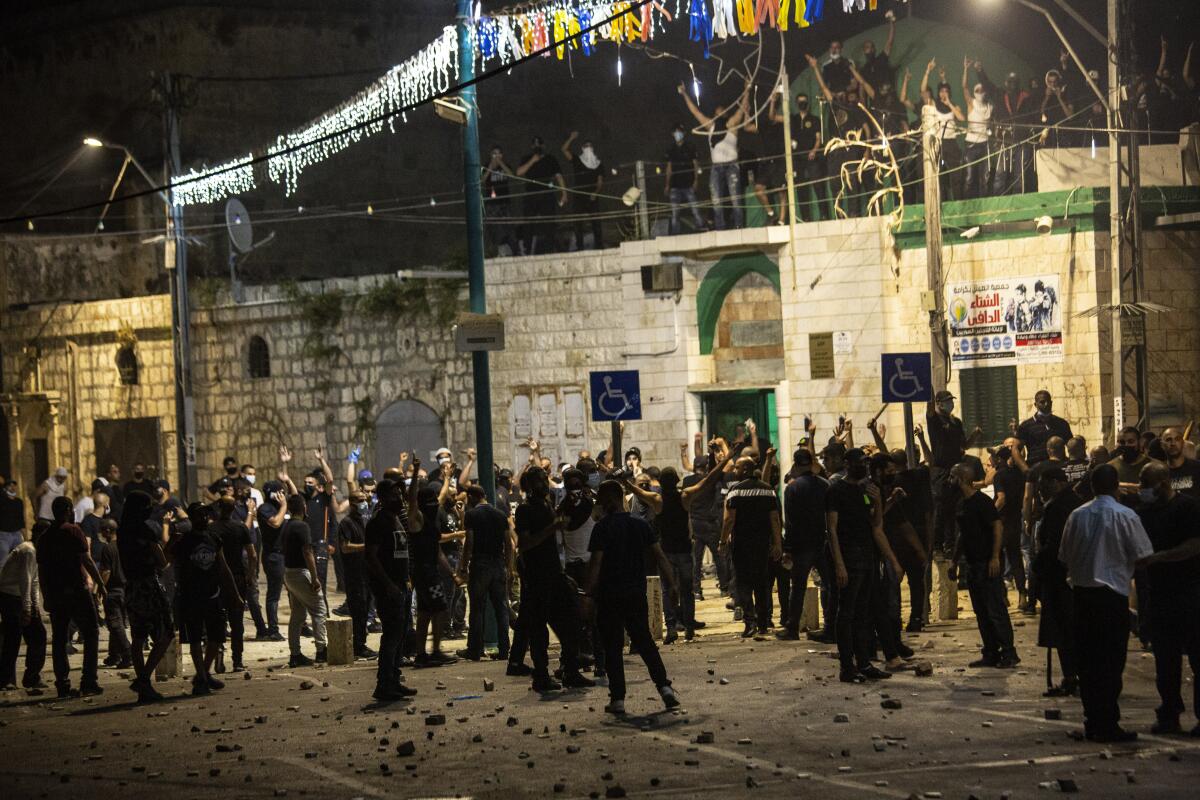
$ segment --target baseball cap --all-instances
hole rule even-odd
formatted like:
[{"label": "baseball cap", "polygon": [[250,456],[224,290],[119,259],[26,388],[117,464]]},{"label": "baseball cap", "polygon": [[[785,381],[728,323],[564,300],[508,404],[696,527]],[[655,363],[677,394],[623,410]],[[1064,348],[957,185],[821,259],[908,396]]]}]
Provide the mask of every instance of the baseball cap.
[{"label": "baseball cap", "polygon": [[61,467],[56,468],[54,472],[54,476],[62,478],[66,478],[68,475],[68,471],[65,467]]},{"label": "baseball cap", "polygon": [[375,480],[372,472],[367,469],[359,471],[357,478],[359,483],[373,481]]},{"label": "baseball cap", "polygon": [[805,466],[811,466],[813,459],[812,453],[806,448],[798,448],[793,455],[793,460],[796,465]]},{"label": "baseball cap", "polygon": [[935,395],[935,402],[939,402],[943,400],[950,399],[956,399],[955,396],[948,390],[944,389],[938,391]]},{"label": "baseball cap", "polygon": [[154,488],[163,490],[169,492],[171,488],[170,484],[167,480],[163,479],[158,479],[153,482]]}]

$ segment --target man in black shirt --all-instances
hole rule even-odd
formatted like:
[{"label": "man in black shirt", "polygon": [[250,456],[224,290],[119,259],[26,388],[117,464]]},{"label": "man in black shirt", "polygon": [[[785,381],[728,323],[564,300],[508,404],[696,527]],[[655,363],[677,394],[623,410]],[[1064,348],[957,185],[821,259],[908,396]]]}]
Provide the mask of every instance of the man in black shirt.
[{"label": "man in black shirt", "polygon": [[694,638],[696,629],[695,610],[695,595],[693,589],[693,544],[688,512],[683,503],[678,474],[673,468],[667,467],[660,472],[659,481],[662,491],[662,508],[654,519],[653,526],[667,559],[672,566],[676,584],[679,589],[678,604],[664,603],[664,609],[667,629],[663,644],[672,644],[678,638],[677,627],[682,626],[685,632],[685,640],[690,641]]},{"label": "man in black shirt", "polygon": [[190,529],[174,544],[173,555],[179,566],[178,596],[181,634],[188,644],[195,672],[192,682],[194,696],[206,695],[223,688],[224,683],[212,676],[212,669],[225,638],[225,616],[220,595],[223,589],[232,595],[231,603],[241,607],[241,598],[237,595],[220,540],[212,529],[208,509],[200,503],[194,503],[189,508]]},{"label": "man in black shirt", "polygon": [[[798,192],[797,201],[805,204],[800,213],[806,221],[815,221],[821,218],[821,207],[825,204],[827,196],[827,184],[825,180],[825,165],[820,118],[811,112],[809,96],[802,92],[795,97],[796,118],[792,123],[792,136],[795,141],[794,154],[794,167]],[[772,94],[768,114],[771,121],[782,124],[784,116],[775,109],[778,95]],[[815,204],[808,209],[808,195],[811,190]]]},{"label": "man in black shirt", "polygon": [[[933,543],[935,550],[943,552],[953,546],[954,538],[954,517],[959,498],[957,491],[948,485],[947,477],[950,470],[961,461],[970,442],[965,433],[962,420],[954,416],[955,396],[947,390],[940,390],[935,395],[934,402],[926,408],[926,426],[928,431],[930,475],[934,504],[933,527]],[[924,436],[918,436],[923,443]]]},{"label": "man in black shirt", "polygon": [[597,495],[597,513],[601,515],[593,529],[589,548],[592,553],[585,596],[596,601],[598,619],[604,642],[608,672],[610,700],[604,710],[615,715],[624,715],[625,681],[623,658],[624,635],[628,633],[631,644],[642,658],[668,710],[680,704],[672,688],[659,652],[650,635],[646,594],[647,552],[652,553],[671,602],[678,604],[679,592],[670,563],[650,525],[624,511],[624,490],[617,481],[605,481],[600,485]]},{"label": "man in black shirt", "polygon": [[122,488],[123,494],[127,497],[131,492],[138,491],[143,492],[152,498],[156,496],[156,488],[153,481],[148,478],[144,464],[139,463],[134,465],[133,474],[133,479],[125,483]]},{"label": "man in black shirt", "polygon": [[1049,391],[1042,389],[1035,394],[1034,404],[1036,411],[1032,417],[1020,423],[1016,435],[1026,446],[1028,464],[1032,467],[1048,458],[1047,443],[1052,436],[1058,436],[1064,443],[1073,437],[1070,425],[1067,421],[1053,414],[1053,401]]},{"label": "man in black shirt", "polygon": [[[173,521],[175,512],[167,512],[162,520],[153,521],[153,501],[150,495],[139,490],[126,494],[122,518],[119,524],[117,542],[120,560],[125,579],[125,606],[129,620],[131,636],[131,652],[136,678],[130,686],[138,695],[139,703],[161,701],[163,697],[153,688],[151,677],[157,665],[174,639],[174,625],[171,605],[158,575],[168,564],[164,549],[168,545],[169,527]],[[148,638],[154,642],[149,654],[143,655],[143,647]]]},{"label": "man in black shirt", "polygon": [[699,166],[695,149],[691,143],[686,140],[686,128],[681,124],[676,124],[672,130],[673,143],[663,159],[667,162],[664,193],[667,197],[671,208],[671,216],[669,226],[669,235],[675,235],[681,232],[679,217],[681,204],[691,208],[695,231],[705,231],[705,224],[699,213],[696,194],[699,177]]},{"label": "man in black shirt", "polygon": [[[791,583],[790,618],[784,622],[784,630],[777,635],[782,639],[798,639],[804,601],[810,573],[816,566],[823,582],[835,583],[827,548],[828,541],[826,524],[825,497],[830,483],[819,475],[819,465],[809,449],[801,448],[795,451],[793,458],[793,473],[799,473],[785,488],[783,501],[785,522],[782,546],[791,559]],[[834,630],[836,608],[823,608],[825,628],[821,634],[810,630],[810,638],[831,643],[836,641]],[[836,604],[836,593],[830,591],[827,595]]]},{"label": "man in black shirt", "polygon": [[702,567],[705,550],[709,550],[716,572],[718,589],[723,594],[727,592],[731,579],[728,562],[718,551],[723,512],[722,492],[725,466],[729,459],[719,459],[717,450],[711,445],[709,454],[696,457],[693,462],[694,473],[685,477],[682,482],[681,500],[688,514],[693,542],[693,585],[696,599],[703,600],[702,584]]},{"label": "man in black shirt", "polygon": [[347,515],[339,522],[336,534],[336,544],[341,554],[345,581],[346,601],[353,626],[353,645],[356,658],[368,659],[378,655],[367,647],[367,635],[369,596],[367,581],[366,565],[364,560],[366,515],[370,506],[367,494],[361,489],[354,489],[350,494],[350,505]]},{"label": "man in black shirt", "polygon": [[742,638],[768,633],[771,612],[771,586],[769,562],[782,558],[782,527],[778,497],[771,487],[754,476],[756,464],[753,458],[745,455],[736,462],[736,473],[739,480],[727,494],[722,528],[721,549],[731,549],[740,603],[745,616]]},{"label": "man in black shirt", "polygon": [[552,253],[556,251],[556,228],[554,218],[559,207],[565,206],[567,199],[565,183],[557,160],[545,151],[544,140],[539,136],[534,136],[531,151],[522,158],[516,172],[516,176],[524,179],[524,215],[534,220],[525,226],[524,247],[526,255]]},{"label": "man in black shirt", "polygon": [[1063,676],[1061,684],[1051,687],[1043,696],[1071,696],[1078,692],[1078,656],[1074,639],[1073,599],[1065,568],[1058,558],[1063,532],[1070,514],[1084,503],[1072,488],[1068,475],[1062,468],[1055,467],[1042,471],[1037,488],[1044,508],[1037,539],[1037,549],[1031,564],[1031,571],[1036,574],[1037,599],[1042,602],[1042,612],[1039,618],[1038,646],[1057,649]]},{"label": "man in black shirt", "polygon": [[406,503],[402,493],[402,484],[386,479],[378,483],[377,494],[380,506],[365,527],[363,556],[382,630],[377,670],[377,684],[373,696],[380,701],[397,700],[417,693],[402,684],[399,662],[411,621],[410,589],[410,526],[420,526],[423,520],[415,505],[419,459],[414,459],[412,466],[412,503]]},{"label": "man in black shirt", "polygon": [[485,610],[490,605],[495,621],[499,652],[496,658],[507,660],[509,656],[508,586],[511,578],[510,566],[513,556],[511,525],[509,518],[487,502],[485,494],[480,486],[473,484],[467,487],[467,510],[464,516],[466,538],[458,573],[468,587],[469,615],[467,647],[459,655],[475,661],[483,657]]},{"label": "man in black shirt", "polygon": [[1200,499],[1200,461],[1186,457],[1184,453],[1184,437],[1178,428],[1172,427],[1165,430],[1160,438],[1166,457],[1166,462],[1169,469],[1172,487],[1176,491]]},{"label": "man in black shirt", "polygon": [[853,683],[890,678],[890,674],[871,664],[874,653],[874,627],[871,615],[871,598],[878,585],[880,557],[886,559],[898,575],[902,571],[883,531],[883,505],[879,489],[868,480],[868,464],[866,454],[860,448],[852,448],[845,454],[846,474],[844,478],[831,484],[825,495],[826,522],[838,591],[838,611],[836,629],[841,681]]},{"label": "man in black shirt", "polygon": [[1021,546],[1022,530],[1022,514],[1027,490],[1025,476],[1014,463],[1011,446],[1003,446],[994,453],[994,463],[997,468],[993,478],[995,508],[1000,516],[1003,528],[1003,550],[1008,569],[1019,591],[1019,606],[1025,606],[1027,586],[1025,564]]},{"label": "man in black shirt", "polygon": [[[1027,566],[1032,560],[1037,532],[1043,511],[1043,505],[1037,491],[1037,487],[1044,472],[1050,469],[1064,469],[1066,462],[1065,440],[1057,436],[1051,436],[1043,445],[1045,456],[1041,461],[1029,467],[1025,473],[1025,489],[1023,505],[1023,523],[1020,548]],[[1022,613],[1032,615],[1037,609],[1035,577],[1026,568],[1026,585],[1017,584],[1021,591],[1019,607]]]},{"label": "man in black shirt", "polygon": [[973,473],[969,466],[961,464],[951,469],[951,476],[963,498],[957,517],[959,535],[948,576],[952,580],[957,580],[959,560],[965,562],[967,585],[982,640],[982,657],[968,665],[974,668],[984,667],[1013,668],[1020,662],[1013,644],[1013,633],[1006,606],[1006,592],[1001,570],[1001,554],[1003,542],[1003,525],[997,514],[992,500],[976,488]]},{"label": "man in black shirt", "polygon": [[521,488],[525,494],[525,501],[516,509],[515,522],[521,566],[521,607],[519,624],[525,627],[531,656],[534,663],[532,684],[535,691],[546,693],[563,687],[548,674],[548,625],[552,627],[561,644],[563,684],[569,687],[587,687],[595,684],[578,672],[578,636],[580,629],[577,608],[576,586],[567,580],[558,555],[557,535],[566,525],[566,517],[557,517],[551,504],[546,473],[540,467],[530,467],[521,475]]},{"label": "man in black shirt", "polygon": [[288,632],[290,656],[289,667],[311,666],[314,662],[301,652],[301,633],[306,616],[311,616],[314,642],[316,647],[316,662],[324,662],[326,658],[326,624],[327,608],[314,554],[313,536],[306,521],[307,504],[301,495],[293,495],[287,498],[287,511],[291,518],[283,526],[280,537],[285,569],[284,583],[288,593],[290,610]]},{"label": "man in black shirt", "polygon": [[284,641],[278,622],[278,607],[283,588],[285,569],[280,537],[287,513],[286,500],[282,485],[275,481],[269,481],[263,487],[264,503],[255,510],[260,538],[262,564],[267,583],[265,599],[265,610],[267,630],[266,635],[258,638],[268,641]]},{"label": "man in black shirt", "polygon": [[236,672],[245,670],[242,658],[244,647],[244,620],[246,600],[251,576],[257,577],[257,552],[252,542],[246,523],[235,519],[236,503],[232,497],[222,497],[214,504],[217,520],[210,524],[210,531],[220,544],[226,564],[230,572],[233,585],[222,591],[221,600],[229,621],[232,661],[232,670]]},{"label": "man in black shirt", "polygon": [[[1138,512],[1155,552],[1138,563],[1138,567],[1147,570],[1149,608],[1143,610],[1148,619],[1156,667],[1156,682],[1161,701],[1156,713],[1158,722],[1151,728],[1154,734],[1180,733],[1180,716],[1186,708],[1181,697],[1182,659],[1186,655],[1192,668],[1193,711],[1200,721],[1200,625],[1200,537],[1200,500],[1175,490],[1168,466],[1151,462],[1141,472],[1142,500]],[[1200,736],[1199,722],[1191,731],[1193,736]]]},{"label": "man in black shirt", "polygon": [[573,131],[561,147],[561,151],[565,159],[574,166],[572,211],[577,215],[574,227],[575,232],[576,250],[584,250],[584,240],[585,222],[589,222],[593,236],[593,249],[603,249],[602,221],[599,215],[599,196],[604,184],[603,163],[595,151],[592,141],[587,139],[582,142],[579,154],[573,152],[571,146],[578,137],[578,131]]},{"label": "man in black shirt", "polygon": [[124,602],[125,580],[117,544],[117,521],[108,518],[101,523],[100,534],[103,541],[97,565],[105,590],[103,606],[106,625],[109,633],[108,652],[104,665],[124,669],[132,666],[131,647],[126,630],[127,626]]}]

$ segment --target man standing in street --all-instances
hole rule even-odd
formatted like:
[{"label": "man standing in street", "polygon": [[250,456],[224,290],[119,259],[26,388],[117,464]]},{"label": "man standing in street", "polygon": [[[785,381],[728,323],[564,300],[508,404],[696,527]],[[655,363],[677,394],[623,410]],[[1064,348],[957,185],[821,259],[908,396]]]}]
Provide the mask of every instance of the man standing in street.
[{"label": "man standing in street", "polygon": [[258,570],[258,557],[246,522],[235,519],[236,501],[231,497],[222,497],[214,505],[217,519],[209,524],[209,531],[219,543],[232,580],[232,586],[221,585],[221,601],[229,622],[232,663],[232,670],[236,672],[245,670],[243,659],[245,632],[244,620],[247,594],[252,575],[256,581]]},{"label": "man standing in street", "polygon": [[467,510],[464,516],[465,540],[459,575],[467,584],[470,618],[468,628],[467,647],[457,655],[476,661],[482,659],[484,646],[485,610],[490,605],[495,620],[498,649],[497,660],[507,660],[509,656],[508,586],[513,555],[511,525],[508,517],[487,502],[483,489],[477,483],[467,487]]},{"label": "man standing in street", "polygon": [[[1138,562],[1139,569],[1145,568],[1149,585],[1147,614],[1156,668],[1156,682],[1161,702],[1156,712],[1157,721],[1150,731],[1156,734],[1181,733],[1180,716],[1186,709],[1181,695],[1182,661],[1186,654],[1192,669],[1192,709],[1200,721],[1200,500],[1175,489],[1169,467],[1157,462],[1144,467],[1141,476],[1141,498],[1138,513],[1155,552]],[[1199,723],[1191,731],[1192,736],[1200,736]]]},{"label": "man standing in street", "polygon": [[1032,467],[1048,458],[1047,443],[1052,436],[1060,437],[1064,444],[1073,437],[1070,425],[1066,420],[1053,414],[1053,402],[1050,392],[1044,389],[1035,393],[1034,403],[1036,411],[1033,416],[1020,423],[1015,435],[1027,448],[1027,463]]},{"label": "man standing in street", "polygon": [[45,596],[52,627],[52,657],[57,691],[60,698],[71,697],[70,670],[67,653],[70,626],[73,622],[83,642],[84,654],[79,690],[80,695],[99,695],[103,691],[97,682],[98,652],[98,623],[96,608],[84,577],[91,577],[100,598],[104,593],[101,577],[91,556],[89,544],[81,529],[72,522],[74,512],[73,505],[68,497],[60,496],[54,499],[51,510],[54,520],[50,528],[42,536],[37,547],[39,582]]},{"label": "man standing in street", "polygon": [[284,525],[281,536],[285,568],[284,582],[288,593],[290,608],[288,636],[290,654],[289,667],[312,666],[314,662],[301,652],[301,632],[306,615],[311,617],[317,664],[326,661],[326,606],[313,549],[312,535],[306,521],[307,503],[302,495],[291,495],[286,502],[290,518]]},{"label": "man standing in street", "polygon": [[972,469],[967,464],[959,464],[950,473],[963,499],[957,515],[959,535],[948,576],[951,581],[957,581],[957,565],[961,558],[965,563],[968,590],[982,640],[982,657],[968,665],[973,668],[990,667],[1013,669],[1020,661],[1013,644],[1013,632],[1006,605],[1006,593],[1002,575],[1001,558],[1003,543],[1003,525],[991,498],[976,489]]},{"label": "man standing in street", "polygon": [[1165,430],[1160,439],[1166,456],[1172,487],[1176,492],[1200,498],[1200,461],[1186,457],[1184,449],[1185,442],[1183,434],[1178,428],[1172,427]]},{"label": "man standing in street", "polygon": [[[819,466],[810,450],[803,446],[794,452],[793,472],[797,474],[784,490],[784,527],[783,548],[791,557],[791,589],[790,616],[778,638],[798,640],[805,596],[810,572],[825,555],[828,541],[825,508],[825,495],[830,483],[819,475]],[[834,622],[827,608],[825,623],[829,643],[836,640],[833,630]]]},{"label": "man standing in street", "polygon": [[279,629],[278,613],[279,603],[284,585],[285,566],[281,540],[281,534],[287,515],[287,501],[281,484],[271,480],[263,486],[264,502],[255,510],[260,535],[262,563],[267,585],[265,596],[266,635],[258,638],[276,642],[285,640]]},{"label": "man standing in street", "polygon": [[347,607],[352,621],[354,654],[356,658],[367,659],[377,655],[367,647],[367,634],[369,599],[367,568],[364,559],[366,517],[370,506],[367,494],[360,488],[351,489],[349,511],[338,524],[336,535],[336,543],[341,554]]},{"label": "man standing in street", "polygon": [[[139,703],[157,702],[164,698],[152,687],[151,676],[175,636],[171,605],[159,575],[169,565],[165,550],[168,544],[170,528],[174,520],[175,511],[166,511],[160,521],[152,520],[154,506],[150,495],[138,489],[126,494],[117,540],[120,562],[126,579],[125,603],[130,625],[131,639],[130,649],[136,677],[129,687],[137,693]],[[144,646],[148,639],[154,642],[150,652],[144,654]]]},{"label": "man standing in street", "polygon": [[666,467],[660,472],[659,480],[662,490],[662,508],[652,524],[662,548],[672,566],[676,585],[678,589],[678,605],[667,603],[664,608],[667,627],[664,644],[672,644],[678,637],[677,626],[684,627],[686,641],[693,640],[696,628],[695,609],[695,596],[693,590],[693,545],[689,522],[688,513],[683,504],[678,474],[672,467]]},{"label": "man standing in street", "polygon": [[1039,618],[1038,647],[1057,648],[1063,677],[1061,684],[1048,689],[1044,696],[1072,696],[1078,692],[1078,653],[1074,638],[1074,619],[1072,593],[1067,581],[1066,571],[1058,557],[1063,532],[1069,517],[1084,502],[1073,489],[1070,479],[1063,468],[1051,468],[1041,473],[1038,489],[1044,508],[1031,570],[1036,576],[1037,599],[1042,602],[1042,612]]},{"label": "man standing in street", "polygon": [[1146,453],[1143,445],[1144,440],[1137,428],[1129,426],[1122,429],[1118,438],[1118,445],[1111,459],[1108,463],[1116,469],[1120,486],[1120,492],[1132,501],[1140,490],[1140,479],[1143,468],[1150,463],[1160,463],[1153,459]]},{"label": "man standing in street", "polygon": [[106,625],[109,633],[108,652],[104,665],[121,669],[132,667],[131,647],[126,630],[127,624],[124,598],[125,594],[125,576],[121,564],[117,541],[117,521],[112,519],[105,519],[101,525],[100,532],[103,542],[97,564],[105,589],[103,606]]},{"label": "man standing in street", "polygon": [[944,388],[935,394],[934,402],[927,407],[926,423],[930,444],[930,461],[931,483],[934,502],[934,549],[943,552],[952,548],[954,540],[954,522],[955,508],[959,499],[958,493],[947,479],[949,471],[963,459],[968,443],[962,420],[954,416],[955,396]]},{"label": "man standing in street", "polygon": [[0,645],[0,689],[15,688],[17,658],[22,638],[26,646],[25,669],[21,684],[26,689],[45,689],[41,674],[46,655],[46,634],[39,607],[41,595],[38,576],[37,553],[27,534],[22,542],[12,549],[0,564],[0,627],[3,631],[3,639]]},{"label": "man standing in street", "polygon": [[731,548],[740,604],[744,614],[743,638],[767,634],[771,615],[771,596],[770,561],[780,561],[782,554],[782,527],[779,500],[773,488],[753,475],[757,464],[752,457],[742,456],[736,463],[738,481],[727,494],[721,537],[721,549]]},{"label": "man standing in street", "polygon": [[[363,555],[382,630],[377,668],[377,681],[373,696],[377,700],[385,702],[397,700],[416,694],[416,690],[404,686],[401,681],[400,659],[411,620],[409,535],[412,527],[423,524],[419,512],[414,511],[419,459],[414,459],[412,467],[412,502],[406,503],[402,493],[402,484],[385,478],[377,484],[378,508],[365,527],[365,546]],[[415,516],[408,516],[411,508]]]},{"label": "man standing in street", "polygon": [[668,710],[680,704],[669,680],[659,652],[650,635],[646,594],[646,552],[651,551],[673,603],[677,603],[679,588],[673,578],[671,566],[650,525],[624,511],[624,491],[620,483],[609,480],[602,483],[598,490],[596,515],[600,517],[593,529],[589,547],[592,553],[585,595],[596,602],[598,620],[604,642],[608,672],[610,700],[604,710],[615,715],[623,715],[626,689],[623,655],[625,633],[646,665],[652,680]]},{"label": "man standing in street", "polygon": [[1120,488],[1117,471],[1112,465],[1100,465],[1091,475],[1091,487],[1095,498],[1072,513],[1064,530],[1058,559],[1065,564],[1074,603],[1076,645],[1079,653],[1079,680],[1085,720],[1083,735],[1088,740],[1107,743],[1134,741],[1138,735],[1119,727],[1119,702],[1130,628],[1128,597],[1135,563],[1153,552],[1153,547],[1137,514],[1117,501]]}]

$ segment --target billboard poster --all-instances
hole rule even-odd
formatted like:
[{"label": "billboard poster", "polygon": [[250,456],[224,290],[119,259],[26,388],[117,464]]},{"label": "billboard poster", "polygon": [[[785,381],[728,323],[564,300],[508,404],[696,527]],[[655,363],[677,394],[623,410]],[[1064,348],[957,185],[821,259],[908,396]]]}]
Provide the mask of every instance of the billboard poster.
[{"label": "billboard poster", "polygon": [[1058,276],[1037,276],[966,281],[947,285],[947,309],[950,349],[953,363],[962,367],[978,367],[1061,362],[1063,357],[1062,310]]}]

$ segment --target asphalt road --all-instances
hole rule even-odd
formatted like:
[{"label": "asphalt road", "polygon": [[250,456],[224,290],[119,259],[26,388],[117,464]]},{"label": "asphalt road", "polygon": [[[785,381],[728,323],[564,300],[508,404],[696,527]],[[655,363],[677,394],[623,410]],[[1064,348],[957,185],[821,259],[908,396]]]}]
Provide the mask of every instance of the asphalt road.
[{"label": "asphalt road", "polygon": [[[442,668],[407,671],[408,683],[420,691],[413,703],[374,704],[374,663],[288,670],[285,644],[247,643],[247,674],[225,675],[227,688],[206,698],[191,698],[187,677],[158,683],[168,702],[140,708],[115,670],[101,670],[102,697],[61,701],[17,691],[3,694],[0,717],[6,798],[256,797],[413,798],[654,797],[987,798],[1043,797],[1076,788],[1081,797],[1196,797],[1200,766],[1200,739],[1148,735],[1156,702],[1152,658],[1132,640],[1123,698],[1124,724],[1142,734],[1137,744],[1109,747],[1072,741],[1066,733],[1081,726],[1078,699],[1043,699],[1045,652],[1034,647],[1036,620],[1015,617],[1018,648],[1025,661],[1017,671],[969,670],[965,664],[977,655],[977,633],[971,619],[936,625],[905,640],[935,667],[930,678],[903,671],[887,682],[857,686],[838,683],[832,648],[807,642],[741,640],[714,590],[700,607],[699,617],[711,623],[693,643],[664,648],[664,661],[684,705],[666,713],[638,658],[627,658],[628,716],[618,720],[604,713],[604,687],[539,696],[528,690],[528,679],[506,678],[502,662],[462,662]],[[880,708],[889,697],[902,703],[896,711]]]}]

